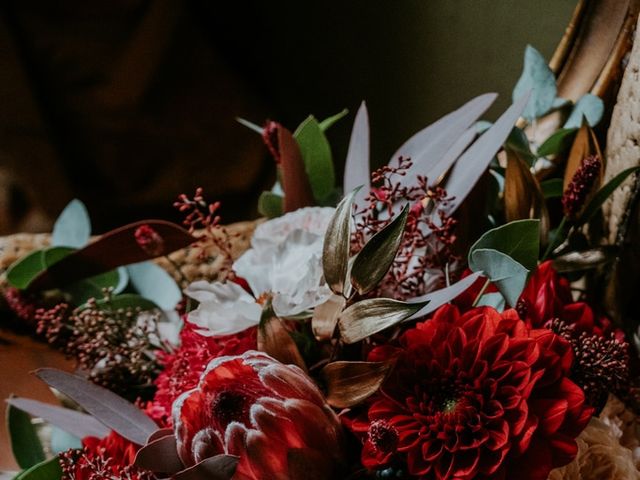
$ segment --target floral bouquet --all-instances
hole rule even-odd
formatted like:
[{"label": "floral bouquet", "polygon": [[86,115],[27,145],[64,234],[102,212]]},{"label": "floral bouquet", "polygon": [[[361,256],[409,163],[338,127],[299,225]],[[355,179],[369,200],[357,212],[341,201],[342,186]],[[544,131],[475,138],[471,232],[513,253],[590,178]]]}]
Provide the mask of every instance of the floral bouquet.
[{"label": "floral bouquet", "polygon": [[[260,197],[259,209],[268,220],[259,222],[245,251],[237,252],[235,232],[219,223],[218,204],[208,204],[200,188],[192,198],[182,194],[176,203],[188,229],[159,220],[142,221],[91,239],[90,222],[83,204],[74,200],[57,220],[49,246],[17,259],[5,273],[4,295],[19,324],[77,361],[76,374],[43,367],[34,373],[58,394],[59,407],[16,396],[8,399],[8,429],[21,480],[174,479],[413,479],[438,480],[505,479],[640,479],[640,442],[637,433],[638,379],[633,331],[608,319],[596,295],[599,276],[616,259],[616,250],[600,243],[596,229],[604,200],[636,169],[625,170],[603,185],[605,162],[592,129],[604,112],[602,100],[589,94],[573,104],[556,97],[555,77],[535,49],[527,48],[524,71],[514,91],[514,103],[493,124],[477,121],[495,100],[494,94],[481,95],[409,138],[388,163],[370,174],[368,114],[364,103],[357,112],[346,161],[343,190],[337,189],[327,131],[345,112],[320,122],[310,115],[293,133],[272,120],[262,127],[240,120],[261,135],[277,166],[278,183]],[[532,141],[537,119],[556,111],[567,120],[541,144]],[[186,248],[197,253],[197,265],[217,265],[207,277],[187,270],[175,257]]]}]

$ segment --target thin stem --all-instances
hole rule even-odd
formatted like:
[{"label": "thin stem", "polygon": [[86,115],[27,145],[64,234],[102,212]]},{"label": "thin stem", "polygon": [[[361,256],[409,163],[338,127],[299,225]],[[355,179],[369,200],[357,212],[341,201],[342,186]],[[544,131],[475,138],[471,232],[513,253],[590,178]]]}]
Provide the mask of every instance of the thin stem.
[{"label": "thin stem", "polygon": [[491,282],[490,283],[490,279],[487,279],[480,290],[478,294],[473,302],[472,307],[475,307],[486,290]]},{"label": "thin stem", "polygon": [[558,238],[559,233],[563,230],[567,220],[567,216],[563,216],[561,221],[554,233],[553,237],[550,241],[544,254],[541,260],[543,263],[552,251],[555,244]]}]

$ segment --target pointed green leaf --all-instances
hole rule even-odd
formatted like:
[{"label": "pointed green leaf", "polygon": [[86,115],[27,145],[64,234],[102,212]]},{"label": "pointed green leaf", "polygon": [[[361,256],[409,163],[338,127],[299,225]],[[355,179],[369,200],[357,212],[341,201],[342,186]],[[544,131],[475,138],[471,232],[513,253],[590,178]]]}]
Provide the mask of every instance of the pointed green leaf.
[{"label": "pointed green leaf", "polygon": [[346,108],[336,114],[329,117],[321,121],[319,125],[322,131],[326,131],[337,122],[346,116],[350,111]]},{"label": "pointed green leaf", "polygon": [[44,250],[37,250],[19,259],[11,265],[7,271],[6,276],[8,283],[12,286],[19,289],[25,289],[36,276],[46,268],[44,261]]},{"label": "pointed green leaf", "polygon": [[425,306],[427,302],[407,303],[387,298],[376,298],[363,300],[352,305],[345,310],[340,316],[338,323],[341,336],[344,342],[348,344],[355,343],[383,330],[399,323],[408,318]]},{"label": "pointed green leaf", "polygon": [[90,239],[91,231],[91,222],[85,205],[79,199],[73,199],[65,208],[55,222],[52,234],[51,241],[51,246],[62,246],[80,248],[86,245]]},{"label": "pointed green leaf", "polygon": [[315,200],[321,202],[332,193],[335,183],[335,175],[331,151],[329,143],[317,120],[313,116],[309,116],[306,120],[302,122],[293,135],[299,146],[305,169]]},{"label": "pointed green leaf", "polygon": [[528,44],[525,51],[524,66],[523,71],[513,91],[513,101],[530,91],[531,91],[531,96],[522,114],[527,119],[531,121],[545,114],[553,107],[557,92],[556,82],[555,77],[544,58],[536,49]]},{"label": "pointed green leaf", "polygon": [[260,214],[269,218],[275,218],[283,214],[283,198],[282,196],[269,191],[263,191],[260,196],[258,202],[258,210]]},{"label": "pointed green leaf", "polygon": [[43,461],[20,473],[13,480],[58,480],[62,478],[62,471],[58,457],[55,456],[50,459]]},{"label": "pointed green leaf", "polygon": [[483,271],[486,276],[490,279],[502,294],[507,302],[511,307],[515,306],[526,283],[529,270],[508,255],[497,250],[485,248],[481,248],[474,250],[471,254],[471,258],[470,265],[473,264],[472,270]]},{"label": "pointed green leaf", "polygon": [[16,461],[21,468],[29,468],[45,460],[45,456],[44,451],[39,439],[35,428],[31,421],[31,417],[26,413],[8,404],[6,411],[7,430],[10,438],[12,452]]},{"label": "pointed green leaf", "polygon": [[104,296],[104,289],[113,288],[112,294],[116,294],[123,290],[128,281],[128,277],[127,270],[123,268],[119,268],[80,281],[65,287],[64,291],[70,293],[76,305],[81,305],[85,303],[91,298],[99,299]]},{"label": "pointed green leaf", "polygon": [[347,275],[351,240],[350,226],[352,213],[353,200],[359,189],[359,188],[349,193],[338,205],[334,214],[328,225],[324,238],[322,262],[325,279],[332,291],[337,294],[342,294]]},{"label": "pointed green leaf", "polygon": [[541,157],[563,153],[571,147],[572,141],[577,131],[577,128],[563,128],[556,131],[546,139],[538,149],[536,154]]},{"label": "pointed green leaf", "polygon": [[514,221],[488,231],[471,247],[468,258],[469,266],[473,271],[480,271],[484,269],[475,263],[474,256],[474,251],[480,249],[494,249],[510,257],[524,266],[527,270],[532,270],[536,267],[539,253],[539,235],[540,221],[536,219]]},{"label": "pointed green leaf", "polygon": [[614,177],[595,194],[585,209],[577,224],[580,225],[589,221],[597,212],[612,193],[631,175],[639,171],[640,171],[640,167],[631,167],[624,170]]},{"label": "pointed green leaf", "polygon": [[543,181],[540,185],[543,195],[546,199],[555,198],[560,198],[563,194],[563,179],[559,178],[555,178]]},{"label": "pointed green leaf", "polygon": [[387,226],[378,232],[368,241],[357,255],[353,263],[351,271],[351,282],[361,295],[371,291],[384,277],[394,260],[402,240],[409,210],[409,206],[405,205],[401,213],[394,218]]},{"label": "pointed green leaf", "polygon": [[113,296],[110,300],[102,299],[97,301],[96,304],[99,309],[109,311],[113,311],[121,309],[139,309],[142,311],[155,310],[160,308],[152,301],[137,294],[127,293]]}]

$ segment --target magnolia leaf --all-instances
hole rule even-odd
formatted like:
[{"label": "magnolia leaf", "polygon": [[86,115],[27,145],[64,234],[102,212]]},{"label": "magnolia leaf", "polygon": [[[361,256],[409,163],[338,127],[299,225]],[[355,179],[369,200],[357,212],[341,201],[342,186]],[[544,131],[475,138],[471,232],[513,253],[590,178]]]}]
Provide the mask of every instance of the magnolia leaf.
[{"label": "magnolia leaf", "polygon": [[311,115],[301,123],[294,133],[294,137],[299,146],[305,169],[315,200],[321,202],[328,197],[332,193],[335,183],[335,176],[330,146],[328,141],[318,121]]},{"label": "magnolia leaf", "polygon": [[542,157],[561,154],[569,148],[578,128],[564,128],[556,131],[547,138],[537,150],[537,155]]},{"label": "magnolia leaf", "polygon": [[507,138],[520,115],[527,101],[528,96],[524,96],[517,101],[477,140],[462,154],[453,167],[444,186],[449,196],[454,197],[447,207],[447,211],[450,215],[457,209],[471,191],[491,162],[503,143]]},{"label": "magnolia leaf", "polygon": [[60,480],[62,477],[62,471],[59,458],[55,456],[47,460],[41,462],[18,474],[13,480]]},{"label": "magnolia leaf", "polygon": [[172,475],[183,470],[184,466],[178,455],[176,441],[174,434],[169,434],[153,440],[142,447],[135,456],[134,465],[140,468],[155,472]]},{"label": "magnolia leaf", "polygon": [[338,205],[328,225],[324,238],[322,262],[325,280],[333,292],[337,294],[341,294],[347,279],[351,241],[350,226],[354,199],[359,189],[359,187],[349,193]]},{"label": "magnolia leaf", "polygon": [[526,106],[522,112],[522,116],[530,122],[544,115],[553,107],[557,92],[556,80],[554,75],[543,56],[537,50],[528,44],[525,51],[523,71],[513,91],[513,100],[514,102],[530,91],[531,95],[529,100]]},{"label": "magnolia leaf", "polygon": [[505,309],[506,305],[505,299],[501,293],[497,292],[489,292],[491,293],[486,293],[481,296],[476,305],[477,307],[483,306],[487,306],[491,307],[500,312],[501,312]]},{"label": "magnolia leaf", "polygon": [[107,389],[94,384],[79,376],[51,368],[42,368],[35,371],[36,376],[74,401],[99,421],[135,444],[143,445],[150,434],[157,430],[156,424],[139,408]]},{"label": "magnolia leaf", "polygon": [[264,312],[258,328],[257,341],[257,346],[258,350],[266,353],[282,363],[296,365],[306,371],[306,364],[295,342],[279,317],[274,315],[270,308],[266,308]]},{"label": "magnolia leaf", "polygon": [[425,316],[434,311],[441,306],[449,302],[457,297],[469,288],[476,280],[482,276],[482,272],[474,272],[455,283],[445,288],[411,299],[412,302],[423,302],[428,304],[406,320],[413,320]]},{"label": "magnolia leaf", "polygon": [[260,214],[269,218],[275,218],[283,214],[283,204],[284,200],[282,196],[269,191],[263,191],[260,196],[258,202],[258,210]]},{"label": "magnolia leaf", "polygon": [[89,241],[91,233],[91,222],[85,205],[79,199],[73,199],[65,208],[55,222],[51,238],[51,246],[64,246],[78,248],[85,246]]},{"label": "magnolia leaf", "polygon": [[566,273],[582,271],[599,267],[615,260],[619,250],[613,246],[604,246],[582,251],[573,251],[563,255],[554,258],[553,263],[554,269],[560,273]]},{"label": "magnolia leaf", "polygon": [[329,340],[333,335],[338,319],[346,304],[345,298],[341,295],[334,294],[324,303],[315,307],[311,323],[313,334],[320,341]]},{"label": "magnolia leaf", "polygon": [[36,290],[44,290],[57,287],[61,288],[80,280],[92,277],[115,269],[121,266],[148,260],[155,258],[140,247],[135,238],[135,233],[140,226],[148,226],[154,230],[162,240],[163,249],[160,255],[165,255],[188,246],[196,239],[184,229],[172,223],[160,220],[143,220],[113,230],[105,234],[82,249],[76,250],[42,272],[29,285],[29,289]]},{"label": "magnolia leaf", "polygon": [[614,177],[595,193],[585,208],[580,218],[576,223],[579,225],[586,223],[596,214],[607,199],[629,176],[639,171],[640,171],[640,167],[631,167],[624,170]]},{"label": "magnolia leaf", "polygon": [[343,183],[344,192],[351,192],[360,187],[365,186],[357,194],[356,203],[362,202],[370,190],[370,138],[369,121],[367,109],[365,102],[362,102],[356,115],[350,139],[345,165]]},{"label": "magnolia leaf", "polygon": [[173,478],[175,480],[229,480],[234,476],[239,459],[239,457],[222,454],[207,458],[199,463],[191,467],[176,474]]},{"label": "magnolia leaf", "polygon": [[394,260],[401,243],[403,236],[409,209],[408,203],[400,213],[387,225],[369,240],[358,253],[353,263],[350,274],[351,282],[361,296],[377,286],[384,277]]},{"label": "magnolia leaf", "polygon": [[326,131],[337,122],[346,116],[350,112],[346,108],[341,111],[319,122],[319,125],[322,131]]},{"label": "magnolia leaf", "polygon": [[581,165],[585,157],[595,155],[603,162],[603,158],[596,136],[588,124],[584,123],[578,130],[574,140],[568,157],[563,184],[563,191],[566,190],[574,175]]},{"label": "magnolia leaf", "polygon": [[44,250],[36,250],[21,258],[14,262],[8,269],[6,273],[7,282],[13,287],[20,289],[25,289],[38,274],[46,268],[44,261]]},{"label": "magnolia leaf", "polygon": [[469,266],[472,271],[480,271],[485,270],[474,262],[474,251],[478,249],[494,249],[502,253],[507,255],[524,266],[527,270],[532,270],[536,268],[539,253],[540,235],[539,231],[540,225],[540,221],[536,219],[514,221],[493,229],[487,231],[478,239],[470,249],[468,259]]},{"label": "magnolia leaf", "polygon": [[541,182],[540,186],[543,194],[546,199],[555,198],[560,198],[563,194],[563,180],[559,178],[554,178]]},{"label": "magnolia leaf", "polygon": [[29,468],[45,460],[45,454],[35,428],[29,415],[23,411],[16,408],[9,404],[6,410],[6,418],[7,430],[9,437],[14,458],[20,467],[24,469]]},{"label": "magnolia leaf", "polygon": [[164,269],[152,262],[147,261],[130,265],[126,267],[132,285],[141,296],[150,300],[163,310],[173,310],[182,299],[182,293],[180,288],[172,277]]},{"label": "magnolia leaf", "polygon": [[49,424],[54,425],[78,438],[91,437],[103,438],[109,434],[109,429],[90,415],[74,410],[53,405],[30,399],[14,397],[6,400],[7,403],[13,407],[25,412],[32,416],[40,418],[44,420]]},{"label": "magnolia leaf", "polygon": [[470,255],[470,267],[475,271],[481,270],[500,291],[509,305],[513,307],[515,306],[525,286],[529,271],[521,264],[508,255],[500,251],[487,248],[479,248],[472,251]]},{"label": "magnolia leaf", "polygon": [[547,237],[550,226],[549,216],[545,200],[538,182],[527,164],[518,154],[507,147],[507,165],[505,175],[504,198],[506,222],[518,220],[536,218],[540,219],[540,234],[543,242]]},{"label": "magnolia leaf", "polygon": [[571,128],[578,128],[583,124],[583,117],[589,126],[593,127],[599,123],[604,113],[604,103],[602,99],[595,95],[588,93],[580,98],[576,103],[572,111],[563,127],[564,129]]},{"label": "magnolia leaf", "polygon": [[321,375],[327,390],[326,399],[328,404],[336,408],[347,408],[359,404],[378,390],[393,366],[392,362],[337,361],[327,364],[322,370]]},{"label": "magnolia leaf", "polygon": [[343,311],[339,318],[338,324],[343,341],[348,344],[357,342],[374,334],[397,324],[410,317],[426,305],[427,302],[407,303],[387,298],[377,298],[373,299],[366,299],[352,305]]}]

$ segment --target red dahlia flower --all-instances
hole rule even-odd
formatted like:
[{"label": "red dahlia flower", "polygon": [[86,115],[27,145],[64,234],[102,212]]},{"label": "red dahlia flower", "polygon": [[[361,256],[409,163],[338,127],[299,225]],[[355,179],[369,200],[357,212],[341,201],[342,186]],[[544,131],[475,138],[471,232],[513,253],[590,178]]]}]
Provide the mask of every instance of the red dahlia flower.
[{"label": "red dahlia flower", "polygon": [[219,357],[209,364],[196,388],[183,394],[173,405],[173,419],[179,457],[187,468],[207,458],[223,453],[240,457],[234,480],[282,480],[301,477],[307,470],[313,470],[315,478],[338,479],[343,458],[342,432],[339,420],[325,401],[317,386],[297,366],[281,364],[264,353],[250,351],[240,356]]},{"label": "red dahlia flower", "polygon": [[572,352],[569,343],[549,330],[529,330],[513,309],[501,314],[489,307],[475,308],[461,315],[456,307],[447,305],[436,311],[433,318],[407,331],[400,340],[400,347],[383,346],[372,350],[368,360],[380,360],[396,356],[396,367],[377,395],[370,402],[366,416],[351,422],[349,427],[363,438],[362,463],[369,468],[381,468],[395,464],[406,465],[409,474],[419,479],[450,480],[491,479],[545,480],[551,469],[569,463],[577,453],[575,438],[583,429],[591,417],[592,409],[586,406],[583,391],[567,377],[572,361]]}]

